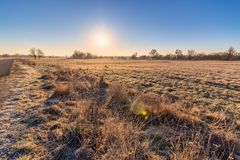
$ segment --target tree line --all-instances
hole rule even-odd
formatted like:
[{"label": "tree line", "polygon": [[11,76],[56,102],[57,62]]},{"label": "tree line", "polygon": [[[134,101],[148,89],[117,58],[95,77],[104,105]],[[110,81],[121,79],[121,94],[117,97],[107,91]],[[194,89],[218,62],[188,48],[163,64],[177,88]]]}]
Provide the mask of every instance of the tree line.
[{"label": "tree line", "polygon": [[45,53],[40,49],[35,48],[31,48],[29,51],[29,54],[27,55],[17,53],[13,54],[4,54],[0,55],[0,57],[29,57],[29,56],[34,58],[35,59],[39,59],[45,56]]},{"label": "tree line", "polygon": [[99,57],[91,53],[87,52],[86,53],[76,50],[75,50],[71,57],[71,58],[76,59],[94,59]]},{"label": "tree line", "polygon": [[[188,50],[186,54],[183,54],[182,50],[178,49],[176,49],[175,53],[171,54],[166,54],[164,55],[159,53],[156,49],[152,49],[148,54],[142,55],[139,56],[137,52],[133,53],[131,56],[98,56],[94,54],[87,52],[83,52],[76,50],[73,53],[69,58],[74,59],[123,59],[144,60],[240,60],[240,52],[237,52],[233,47],[229,47],[228,51],[223,52],[219,52],[206,54],[202,53],[198,53],[194,50]],[[35,48],[31,48],[30,51],[29,56],[33,57],[35,59],[44,57],[45,53],[40,49]],[[11,55],[5,54],[1,55],[0,56],[3,57],[8,57]],[[15,54],[15,56],[20,56],[20,54]],[[56,56],[50,56],[50,58],[54,58]]]},{"label": "tree line", "polygon": [[206,54],[202,53],[198,53],[194,50],[189,50],[188,49],[187,54],[183,54],[182,50],[178,49],[177,48],[174,54],[170,54],[162,55],[155,49],[153,49],[147,54],[149,55],[144,55],[138,56],[138,53],[134,53],[130,58],[131,59],[144,59],[163,60],[240,60],[240,52],[238,52],[232,47],[230,47],[227,51],[223,52],[219,52]]},{"label": "tree line", "polygon": [[182,50],[178,49],[177,48],[175,52],[176,53],[163,55],[159,53],[156,49],[152,49],[148,54],[139,56],[137,52],[134,53],[130,56],[98,56],[88,52],[86,53],[76,50],[74,52],[70,58],[75,59],[94,59],[98,58],[99,59],[103,58],[112,59],[124,59],[143,60],[240,60],[240,52],[237,52],[233,47],[229,47],[229,48],[227,51],[223,52],[219,52],[206,54],[202,53],[198,53],[194,50],[188,50],[186,54],[183,54]]}]

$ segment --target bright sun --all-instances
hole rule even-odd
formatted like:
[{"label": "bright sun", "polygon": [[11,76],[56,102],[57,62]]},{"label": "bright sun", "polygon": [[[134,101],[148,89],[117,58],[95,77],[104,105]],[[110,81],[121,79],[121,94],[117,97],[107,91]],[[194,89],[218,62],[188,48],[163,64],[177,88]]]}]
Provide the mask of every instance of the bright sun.
[{"label": "bright sun", "polygon": [[96,37],[96,42],[99,47],[105,47],[107,43],[107,36],[106,35],[102,33],[103,34],[98,34]]}]

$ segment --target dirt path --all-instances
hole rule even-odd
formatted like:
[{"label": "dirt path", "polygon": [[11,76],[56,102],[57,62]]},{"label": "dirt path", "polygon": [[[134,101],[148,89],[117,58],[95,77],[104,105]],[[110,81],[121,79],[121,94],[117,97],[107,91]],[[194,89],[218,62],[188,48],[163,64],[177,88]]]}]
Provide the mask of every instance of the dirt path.
[{"label": "dirt path", "polygon": [[37,71],[28,65],[24,65],[19,62],[14,62],[14,68],[18,70],[10,76],[14,76],[14,78],[10,78],[8,83],[10,83],[15,86],[11,89],[8,97],[1,103],[0,101],[0,155],[0,159],[12,159],[8,157],[11,153],[11,147],[15,141],[14,133],[19,133],[24,127],[20,122],[24,117],[24,110],[28,107],[41,103],[42,98],[41,97],[41,91],[38,90],[41,84],[38,78],[41,75]]},{"label": "dirt path", "polygon": [[13,59],[0,59],[0,76],[10,75],[8,74],[10,73],[13,61]]}]

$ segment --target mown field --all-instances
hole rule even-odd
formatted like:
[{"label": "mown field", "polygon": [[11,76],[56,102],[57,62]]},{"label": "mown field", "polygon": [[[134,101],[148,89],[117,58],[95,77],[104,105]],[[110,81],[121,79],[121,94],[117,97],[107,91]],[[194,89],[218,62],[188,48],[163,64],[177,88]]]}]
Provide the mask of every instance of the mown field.
[{"label": "mown field", "polygon": [[[16,120],[7,132],[6,137],[2,136],[2,142],[6,141],[7,146],[3,144],[1,158],[22,159],[115,159],[127,160],[137,159],[178,159],[182,160],[223,159],[240,159],[240,151],[240,62],[212,61],[157,61],[103,60],[85,60],[43,59],[35,61],[24,60],[15,62],[13,67],[20,69],[22,82],[16,87],[15,97],[11,97],[4,102],[5,110],[2,115],[13,106],[17,106],[15,111],[11,113]],[[10,143],[6,140],[11,136]]]},{"label": "mown field", "polygon": [[[140,61],[99,60],[61,60],[54,62],[49,61],[52,64],[57,64],[64,68],[69,68],[73,70],[77,70],[82,73],[97,77],[103,76],[105,80],[111,83],[119,83],[128,88],[134,88],[144,93],[152,93],[154,94],[168,97],[167,101],[174,102],[176,101],[181,102],[192,107],[194,106],[205,110],[206,108],[216,110],[216,108],[225,110],[230,107],[233,113],[232,107],[235,108],[240,104],[240,62],[208,61]],[[48,61],[43,63],[49,63]]]}]

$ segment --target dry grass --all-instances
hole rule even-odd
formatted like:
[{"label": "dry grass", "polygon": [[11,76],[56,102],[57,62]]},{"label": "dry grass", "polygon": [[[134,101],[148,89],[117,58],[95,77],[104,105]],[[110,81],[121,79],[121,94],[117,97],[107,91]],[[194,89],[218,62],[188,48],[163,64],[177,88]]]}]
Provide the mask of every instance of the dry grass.
[{"label": "dry grass", "polygon": [[157,156],[148,149],[149,145],[147,142],[142,143],[141,140],[142,134],[143,134],[137,126],[135,126],[130,122],[125,122],[120,120],[116,118],[109,118],[104,121],[104,124],[100,127],[101,135],[100,141],[99,143],[100,145],[98,151],[100,155],[95,158],[99,157],[99,159],[150,159]]},{"label": "dry grass", "polygon": [[22,156],[16,159],[19,160],[31,160],[32,159],[31,156],[23,155],[25,156]]},{"label": "dry grass", "polygon": [[210,120],[211,121],[217,121],[224,122],[228,120],[228,119],[227,115],[223,112],[209,112],[206,114],[206,118]]},{"label": "dry grass", "polygon": [[48,107],[43,110],[43,113],[52,115],[53,116],[64,116],[65,112],[58,106],[54,105],[49,107]]},{"label": "dry grass", "polygon": [[162,117],[168,121],[170,120],[174,122],[173,123],[177,122],[180,123],[185,123],[193,125],[200,125],[202,124],[202,120],[198,117],[194,116],[189,113],[184,113],[186,112],[181,111],[180,104],[178,104],[170,105],[164,104],[157,107],[151,108],[151,112],[155,115]]},{"label": "dry grass", "polygon": [[30,140],[25,140],[23,141],[18,141],[13,147],[16,151],[17,152],[20,154],[26,154],[31,152],[35,150],[37,146],[36,145],[35,143]]},{"label": "dry grass", "polygon": [[71,89],[69,85],[60,84],[56,84],[55,87],[54,94],[52,95],[56,97],[59,96],[66,96],[70,95],[71,91]]},{"label": "dry grass", "polygon": [[[100,159],[104,160],[111,159],[127,159],[131,160],[136,159],[169,159],[173,160],[224,159],[236,159],[240,156],[239,133],[239,124],[234,117],[229,117],[233,114],[219,108],[202,106],[201,96],[197,97],[188,91],[196,87],[193,83],[195,77],[192,77],[190,86],[185,83],[182,78],[186,78],[190,75],[183,76],[184,72],[173,67],[169,68],[174,70],[175,75],[170,76],[167,71],[163,72],[173,81],[165,81],[158,85],[164,84],[169,87],[154,93],[151,88],[157,84],[156,72],[154,76],[152,70],[159,66],[156,62],[148,66],[140,66],[143,71],[135,71],[131,68],[125,72],[117,70],[124,64],[109,64],[116,70],[120,83],[110,80],[117,78],[109,71],[109,67],[104,69],[104,73],[95,73],[91,71],[82,69],[69,69],[56,67],[52,66],[48,68],[49,62],[45,62],[34,66],[37,68],[49,69],[47,73],[51,77],[47,81],[42,78],[42,83],[50,83],[55,88],[45,91],[50,95],[46,101],[54,99],[54,103],[39,107],[26,113],[26,117],[25,124],[31,129],[29,133],[37,136],[25,145],[20,145],[22,141],[17,142],[14,150],[18,151],[22,149],[27,150],[25,153],[27,159],[30,154],[32,158],[57,159]],[[144,79],[148,78],[147,82],[143,81],[145,87],[138,82],[137,83],[139,87],[130,87],[122,83],[121,76],[132,81],[130,77],[137,76],[142,76],[146,74]],[[47,151],[45,156],[35,153],[38,148],[42,151]],[[214,96],[216,88],[215,90],[203,96]],[[103,65],[101,64],[95,64],[84,62],[88,66]],[[138,65],[137,62],[127,64],[128,67]],[[176,94],[184,90],[183,95]],[[160,64],[163,66],[169,66],[169,64]],[[210,99],[208,103],[214,105]],[[152,76],[147,76],[149,71]],[[189,95],[193,95],[191,100]],[[231,97],[237,97],[235,94]],[[182,68],[187,67],[185,64]],[[128,72],[132,72],[130,76]],[[162,78],[165,80],[166,76]]]}]

